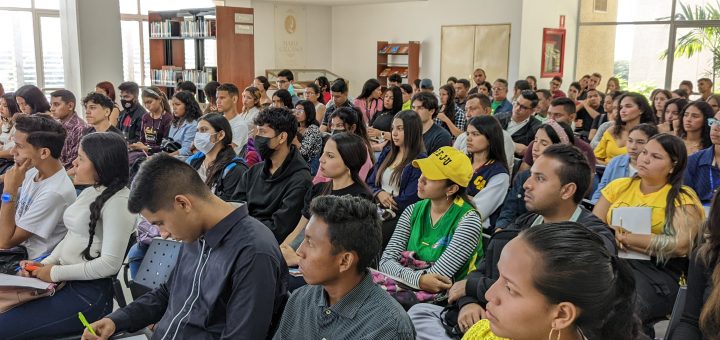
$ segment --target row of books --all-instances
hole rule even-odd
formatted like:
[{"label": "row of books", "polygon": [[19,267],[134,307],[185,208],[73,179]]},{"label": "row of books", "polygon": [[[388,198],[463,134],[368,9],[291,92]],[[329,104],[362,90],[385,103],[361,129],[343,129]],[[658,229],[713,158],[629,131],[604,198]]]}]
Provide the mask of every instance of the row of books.
[{"label": "row of books", "polygon": [[204,85],[211,81],[215,81],[217,77],[217,69],[208,67],[203,70],[184,70],[176,67],[166,66],[159,70],[151,70],[151,81],[154,86],[167,86],[174,87],[179,81],[190,81],[196,84],[200,88],[204,87]]},{"label": "row of books", "polygon": [[384,68],[379,75],[381,77],[387,77],[395,73],[397,73],[401,75],[401,77],[407,77],[408,75],[408,69],[406,68]]},{"label": "row of books", "polygon": [[216,36],[217,25],[216,24],[216,20],[201,19],[203,20],[185,20],[180,22],[169,20],[149,23],[150,38],[173,38],[180,37],[185,38],[212,37]]},{"label": "row of books", "polygon": [[387,45],[379,50],[378,53],[381,54],[407,54],[409,49],[409,45],[405,44],[401,45]]}]

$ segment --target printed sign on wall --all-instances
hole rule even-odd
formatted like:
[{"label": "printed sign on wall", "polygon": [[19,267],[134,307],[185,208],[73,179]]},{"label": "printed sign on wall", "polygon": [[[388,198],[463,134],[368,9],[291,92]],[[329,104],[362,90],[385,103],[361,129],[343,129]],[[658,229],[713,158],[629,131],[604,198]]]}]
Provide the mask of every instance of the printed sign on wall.
[{"label": "printed sign on wall", "polygon": [[306,65],[305,41],[306,43],[306,12],[304,7],[276,5],[275,8],[275,62],[276,68],[304,68]]}]

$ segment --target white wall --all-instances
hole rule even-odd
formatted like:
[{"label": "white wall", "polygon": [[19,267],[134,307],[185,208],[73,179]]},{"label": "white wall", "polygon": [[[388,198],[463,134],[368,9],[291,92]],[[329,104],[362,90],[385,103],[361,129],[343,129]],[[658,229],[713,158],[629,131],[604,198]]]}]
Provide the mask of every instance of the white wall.
[{"label": "white wall", "polygon": [[[333,6],[332,11],[332,69],[335,73],[347,77],[351,83],[350,95],[357,95],[366,79],[376,76],[376,41],[387,40],[393,42],[403,42],[413,40],[422,41],[420,74],[421,78],[431,78],[437,89],[440,79],[440,59],[441,25],[487,24],[511,24],[509,79],[517,79],[519,71],[521,25],[523,0],[507,0],[500,2],[493,2],[486,0],[429,0],[424,2],[413,2],[344,6]],[[488,75],[491,79],[496,76]]]},{"label": "white wall", "polygon": [[522,22],[520,42],[519,75],[523,79],[529,75],[535,76],[538,80],[538,88],[549,88],[550,78],[540,78],[543,28],[559,28],[559,15],[566,15],[565,26],[566,32],[564,70],[564,89],[568,86],[572,80],[575,73],[575,61],[577,26],[578,0],[557,0],[549,1],[523,0],[522,13]]}]

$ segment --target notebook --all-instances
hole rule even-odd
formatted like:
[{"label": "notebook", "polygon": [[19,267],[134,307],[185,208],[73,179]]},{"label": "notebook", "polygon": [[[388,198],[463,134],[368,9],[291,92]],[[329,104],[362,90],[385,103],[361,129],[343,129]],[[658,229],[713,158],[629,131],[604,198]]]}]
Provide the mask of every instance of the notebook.
[{"label": "notebook", "polygon": [[[647,235],[651,235],[651,228],[652,208],[648,207],[620,207],[612,210],[612,225],[622,227],[628,231],[635,234]],[[618,257],[629,259],[650,260],[650,256],[646,254],[629,250],[622,250],[618,249]]]}]

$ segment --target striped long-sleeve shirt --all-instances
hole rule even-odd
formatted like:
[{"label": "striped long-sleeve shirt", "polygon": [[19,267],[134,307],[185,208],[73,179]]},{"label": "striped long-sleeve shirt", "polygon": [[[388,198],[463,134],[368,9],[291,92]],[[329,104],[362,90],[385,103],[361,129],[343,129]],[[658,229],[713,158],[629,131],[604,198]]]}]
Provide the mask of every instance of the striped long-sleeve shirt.
[{"label": "striped long-sleeve shirt", "polygon": [[449,244],[445,251],[431,267],[423,270],[415,270],[405,267],[399,263],[402,252],[406,250],[411,231],[410,220],[415,204],[407,207],[401,215],[398,221],[394,232],[381,258],[379,269],[384,273],[401,278],[412,285],[418,288],[421,275],[427,273],[436,273],[451,278],[465,265],[476,248],[482,234],[482,225],[479,215],[474,213],[468,213],[460,220]]}]

